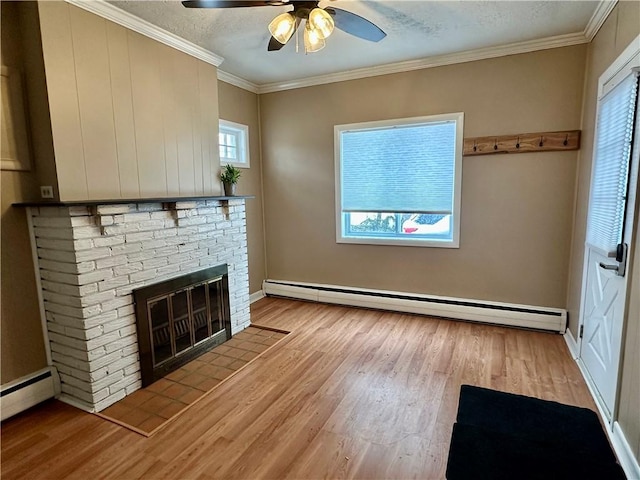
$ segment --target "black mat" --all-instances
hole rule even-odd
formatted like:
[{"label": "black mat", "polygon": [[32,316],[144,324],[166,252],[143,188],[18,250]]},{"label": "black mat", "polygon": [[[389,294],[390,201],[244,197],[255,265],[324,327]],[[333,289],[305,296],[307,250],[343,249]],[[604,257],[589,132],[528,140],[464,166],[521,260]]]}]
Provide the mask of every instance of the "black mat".
[{"label": "black mat", "polygon": [[591,410],[514,394],[505,393],[473,386],[462,385],[457,418],[453,430],[446,475],[449,480],[470,479],[607,479],[615,480],[626,478],[610,447],[597,415]]}]

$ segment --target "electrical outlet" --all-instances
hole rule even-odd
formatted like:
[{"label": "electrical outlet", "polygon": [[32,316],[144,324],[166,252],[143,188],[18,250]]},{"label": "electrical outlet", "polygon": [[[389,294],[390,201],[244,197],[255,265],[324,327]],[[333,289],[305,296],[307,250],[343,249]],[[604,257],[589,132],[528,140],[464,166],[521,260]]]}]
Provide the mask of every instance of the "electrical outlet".
[{"label": "electrical outlet", "polygon": [[40,187],[41,193],[41,198],[46,199],[53,199],[54,195],[53,188],[52,186],[42,186]]}]

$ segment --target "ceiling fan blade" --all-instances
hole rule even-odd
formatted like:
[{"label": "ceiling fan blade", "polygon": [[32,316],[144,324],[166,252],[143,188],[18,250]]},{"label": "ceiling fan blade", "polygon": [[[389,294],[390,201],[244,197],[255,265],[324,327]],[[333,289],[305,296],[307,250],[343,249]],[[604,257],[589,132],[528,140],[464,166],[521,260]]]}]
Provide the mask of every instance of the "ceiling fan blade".
[{"label": "ceiling fan blade", "polygon": [[368,20],[358,15],[351,12],[334,7],[328,7],[324,9],[333,16],[336,27],[350,34],[363,39],[374,42],[378,42],[386,37],[386,33],[377,26]]},{"label": "ceiling fan blade", "polygon": [[285,0],[264,0],[260,1],[244,0],[186,0],[182,2],[184,7],[191,8],[224,8],[247,7],[270,6],[275,6],[286,5],[289,3]]},{"label": "ceiling fan blade", "polygon": [[272,36],[271,35],[270,41],[269,41],[267,50],[270,51],[275,51],[280,50],[285,45],[281,43]]}]

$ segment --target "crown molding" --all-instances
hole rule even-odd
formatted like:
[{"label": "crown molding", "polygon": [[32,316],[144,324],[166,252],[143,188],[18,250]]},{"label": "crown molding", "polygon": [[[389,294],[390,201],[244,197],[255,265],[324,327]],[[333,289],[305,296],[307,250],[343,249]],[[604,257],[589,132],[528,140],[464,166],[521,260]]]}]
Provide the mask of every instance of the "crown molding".
[{"label": "crown molding", "polygon": [[611,12],[617,4],[619,0],[601,0],[584,30],[584,35],[590,43],[591,42]]},{"label": "crown molding", "polygon": [[358,69],[332,74],[304,78],[296,80],[258,85],[258,93],[261,94],[337,82],[410,71],[505,56],[587,43],[589,42],[582,32],[550,37],[500,46],[483,48],[456,53],[429,57],[424,59],[401,62],[379,66]]},{"label": "crown molding", "polygon": [[225,82],[253,93],[258,93],[259,89],[259,85],[253,83],[242,78],[222,70],[218,69],[217,72],[217,76],[218,80]]},{"label": "crown molding", "polygon": [[222,57],[144,20],[102,0],[64,0],[70,4],[76,6],[134,31],[192,56],[217,67],[225,60]]}]

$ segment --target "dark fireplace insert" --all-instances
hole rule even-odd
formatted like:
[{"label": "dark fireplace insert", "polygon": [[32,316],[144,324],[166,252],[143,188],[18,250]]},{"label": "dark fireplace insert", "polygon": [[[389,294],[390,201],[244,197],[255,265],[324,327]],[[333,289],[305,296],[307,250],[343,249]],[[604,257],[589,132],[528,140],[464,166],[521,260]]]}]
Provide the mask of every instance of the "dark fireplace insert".
[{"label": "dark fireplace insert", "polygon": [[135,305],[142,378],[142,386],[146,387],[200,355],[231,338],[231,328],[229,302],[228,272],[226,264],[203,270],[134,290]]}]

